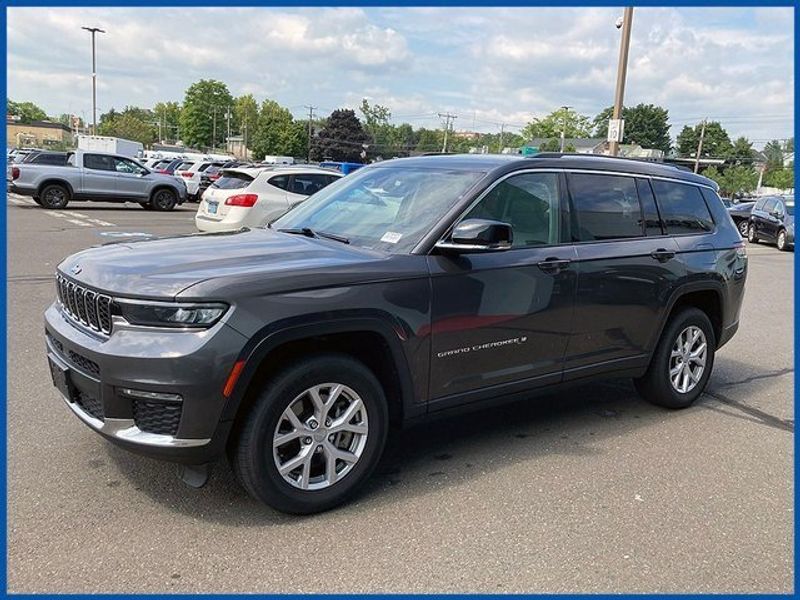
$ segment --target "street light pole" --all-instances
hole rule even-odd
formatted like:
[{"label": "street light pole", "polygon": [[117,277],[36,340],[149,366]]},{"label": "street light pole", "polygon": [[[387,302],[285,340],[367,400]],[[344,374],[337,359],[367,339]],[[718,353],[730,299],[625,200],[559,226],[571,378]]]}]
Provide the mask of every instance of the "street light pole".
[{"label": "street light pole", "polygon": [[561,108],[565,111],[563,120],[562,121],[562,128],[560,142],[560,152],[564,154],[565,148],[565,138],[567,122],[568,111],[570,110],[571,106],[562,106]]},{"label": "street light pole", "polygon": [[[633,12],[633,7],[625,7],[622,20],[622,31],[617,76],[613,114],[613,119],[618,121],[621,117],[623,104],[628,59]],[[617,156],[619,148],[619,141],[615,140],[610,142],[609,149],[610,156]]]},{"label": "street light pole", "polygon": [[92,47],[92,103],[93,125],[92,135],[97,135],[97,122],[96,99],[96,46],[95,37],[96,33],[107,33],[103,30],[95,27],[83,27],[81,28],[91,33]]}]

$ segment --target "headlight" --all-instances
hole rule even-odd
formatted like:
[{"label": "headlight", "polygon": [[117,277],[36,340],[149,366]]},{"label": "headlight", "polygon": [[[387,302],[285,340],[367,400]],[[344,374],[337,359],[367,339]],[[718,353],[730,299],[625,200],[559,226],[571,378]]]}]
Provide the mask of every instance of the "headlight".
[{"label": "headlight", "polygon": [[228,308],[226,304],[219,303],[187,304],[162,302],[132,301],[121,299],[115,299],[115,305],[120,313],[130,324],[163,327],[204,328],[212,326],[224,315]]}]

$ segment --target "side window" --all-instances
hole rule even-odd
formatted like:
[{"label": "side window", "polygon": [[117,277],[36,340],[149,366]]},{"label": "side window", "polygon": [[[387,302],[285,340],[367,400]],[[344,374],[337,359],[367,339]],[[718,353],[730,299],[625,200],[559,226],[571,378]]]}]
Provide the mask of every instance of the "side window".
[{"label": "side window", "polygon": [[776,203],[775,209],[774,209],[778,214],[779,217],[783,217],[785,214],[785,207],[783,202],[779,200]]},{"label": "side window", "polygon": [[763,210],[764,206],[767,201],[767,199],[763,198],[759,200],[758,200],[754,206],[753,209],[754,211],[758,210],[759,211]]},{"label": "side window", "polygon": [[269,179],[268,182],[271,185],[283,190],[286,190],[288,187],[289,179],[289,175],[278,175],[280,176],[275,176]]},{"label": "side window", "polygon": [[644,216],[645,224],[645,231],[647,236],[655,236],[663,234],[661,223],[652,189],[649,181],[645,179],[637,179],[637,188]]},{"label": "side window", "polygon": [[84,168],[95,170],[110,171],[115,171],[113,158],[109,156],[93,154],[84,154]]},{"label": "side window", "polygon": [[712,230],[714,225],[703,196],[698,188],[694,185],[658,180],[653,180],[653,185],[660,213],[669,234],[682,234],[699,233]]},{"label": "side window", "polygon": [[114,158],[115,170],[120,173],[135,174],[142,174],[146,171],[139,165],[130,160],[118,158]]},{"label": "side window", "polygon": [[770,213],[775,210],[777,203],[777,199],[771,198],[766,200],[761,210],[766,213]]},{"label": "side window", "polygon": [[327,175],[319,174],[295,174],[292,179],[290,192],[308,196],[317,192],[328,185],[329,181]]},{"label": "side window", "polygon": [[573,236],[574,241],[589,241],[619,239],[640,237],[644,236],[642,212],[634,178],[625,176],[572,173],[568,175],[569,187],[575,213]]},{"label": "side window", "polygon": [[464,219],[475,218],[494,220],[509,223],[513,229],[513,242],[512,247],[517,248],[560,243],[561,217],[559,203],[560,195],[560,178],[558,173],[526,173],[510,177],[497,185],[475,206],[465,215]]},{"label": "side window", "polygon": [[326,176],[328,184],[329,185],[341,179],[341,177],[336,176],[332,175],[328,175]]}]

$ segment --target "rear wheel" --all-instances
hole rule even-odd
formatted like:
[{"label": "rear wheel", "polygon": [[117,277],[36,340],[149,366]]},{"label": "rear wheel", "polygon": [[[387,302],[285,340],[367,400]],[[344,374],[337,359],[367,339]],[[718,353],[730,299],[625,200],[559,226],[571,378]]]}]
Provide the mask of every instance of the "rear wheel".
[{"label": "rear wheel", "polygon": [[744,220],[740,220],[737,225],[738,231],[739,229],[740,235],[744,238],[748,238],[749,226],[748,221]]},{"label": "rear wheel", "polygon": [[756,232],[754,223],[750,223],[748,227],[748,237],[747,235],[748,242],[752,243],[756,243],[759,241]]},{"label": "rear wheel", "polygon": [[70,194],[68,189],[64,186],[60,184],[49,184],[44,187],[40,193],[39,198],[39,204],[47,209],[61,209],[66,207],[70,199]]},{"label": "rear wheel", "polygon": [[161,211],[169,211],[173,210],[177,203],[177,196],[174,191],[167,189],[160,189],[155,192],[150,200],[150,204],[154,210]]},{"label": "rear wheel", "polygon": [[784,251],[788,250],[787,235],[786,231],[782,229],[779,231],[776,242],[777,247],[780,251]]},{"label": "rear wheel", "polygon": [[153,206],[151,201],[146,201],[148,202],[141,202],[140,205],[143,209],[148,210],[153,210]]},{"label": "rear wheel", "polygon": [[231,450],[231,462],[238,479],[252,496],[280,511],[297,514],[308,514],[327,510],[343,502],[355,492],[371,474],[381,456],[388,429],[388,411],[382,387],[371,371],[358,361],[343,355],[324,355],[303,360],[267,381],[243,422]]},{"label": "rear wheel", "polygon": [[702,394],[712,371],[715,356],[716,340],[712,325],[707,315],[697,308],[687,308],[675,315],[667,325],[660,339],[648,369],[643,377],[634,381],[637,389],[643,397],[654,404],[675,409],[688,407]]}]

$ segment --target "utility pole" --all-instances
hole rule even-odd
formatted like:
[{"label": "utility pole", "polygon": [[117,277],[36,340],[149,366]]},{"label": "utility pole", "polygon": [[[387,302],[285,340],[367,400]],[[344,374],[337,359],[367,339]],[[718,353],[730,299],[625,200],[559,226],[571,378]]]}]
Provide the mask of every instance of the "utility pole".
[{"label": "utility pole", "polygon": [[698,142],[698,146],[696,154],[694,169],[694,173],[698,173],[701,154],[702,152],[703,145],[707,118],[702,121],[701,134]]},{"label": "utility pole", "polygon": [[243,133],[243,137],[244,155],[246,160],[249,160],[249,156],[247,144],[247,113],[245,110],[244,114]]},{"label": "utility pole", "polygon": [[442,153],[446,153],[447,151],[448,134],[451,125],[451,121],[458,117],[455,115],[448,113],[438,113],[438,116],[445,119],[445,125],[443,146]]},{"label": "utility pole", "polygon": [[560,152],[563,153],[565,152],[565,138],[567,122],[567,118],[568,112],[571,107],[566,105],[561,107],[565,111],[562,123],[562,129],[560,139]]},{"label": "utility pole", "polygon": [[217,107],[215,104],[213,107],[213,123],[212,138],[212,142],[211,144],[212,150],[216,148],[216,119]]},{"label": "utility pole", "polygon": [[310,105],[305,105],[303,106],[309,110],[308,130],[307,143],[307,162],[310,163],[311,161],[311,150],[313,131],[313,113],[316,108]]},{"label": "utility pole", "polygon": [[[612,118],[615,120],[621,119],[623,103],[629,51],[633,12],[633,7],[626,7],[623,12],[621,41],[617,76],[613,114]],[[615,140],[610,142],[609,149],[609,155],[614,156],[618,155],[619,145],[619,141]]]},{"label": "utility pole", "polygon": [[499,148],[498,152],[502,154],[503,148],[504,134],[504,130],[505,124],[501,122],[501,127],[499,143]]},{"label": "utility pole", "polygon": [[227,134],[226,147],[227,149],[227,142],[230,138],[231,136],[231,107],[229,106],[226,110],[227,130]]},{"label": "utility pole", "polygon": [[99,28],[93,27],[82,27],[83,30],[87,30],[91,33],[92,47],[92,103],[93,125],[92,135],[97,135],[97,120],[96,97],[96,44],[95,39],[96,33],[105,33],[105,31]]}]

